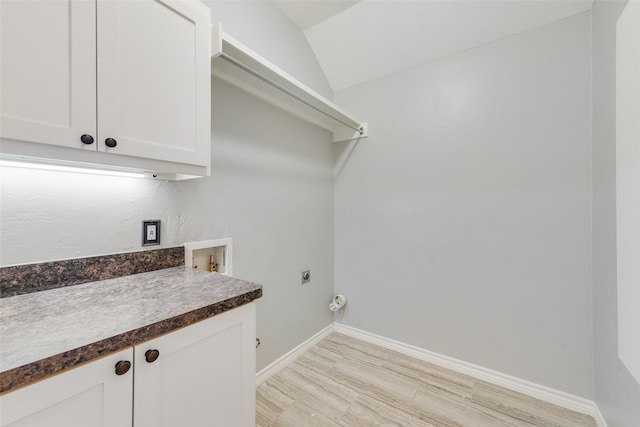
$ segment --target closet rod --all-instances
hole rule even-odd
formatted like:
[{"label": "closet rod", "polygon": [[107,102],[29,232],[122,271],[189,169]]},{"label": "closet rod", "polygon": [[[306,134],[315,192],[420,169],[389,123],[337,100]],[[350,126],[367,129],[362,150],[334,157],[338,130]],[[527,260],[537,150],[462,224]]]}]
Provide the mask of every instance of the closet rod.
[{"label": "closet rod", "polygon": [[231,56],[223,52],[219,56],[257,78],[279,90],[308,106],[328,117],[352,129],[361,135],[365,132],[362,127],[355,127],[321,110],[290,90],[271,79],[263,75],[259,72],[237,60]]}]

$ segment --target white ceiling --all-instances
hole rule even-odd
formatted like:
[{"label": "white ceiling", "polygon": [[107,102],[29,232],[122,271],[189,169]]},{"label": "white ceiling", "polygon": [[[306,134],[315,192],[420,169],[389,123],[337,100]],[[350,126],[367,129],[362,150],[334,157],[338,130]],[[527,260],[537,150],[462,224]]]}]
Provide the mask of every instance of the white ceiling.
[{"label": "white ceiling", "polygon": [[593,0],[340,0],[273,0],[277,7],[303,30],[332,88],[336,91],[491,42],[500,38],[532,29],[591,9]]},{"label": "white ceiling", "polygon": [[305,30],[337,14],[359,2],[361,0],[272,0],[274,4],[300,28]]}]

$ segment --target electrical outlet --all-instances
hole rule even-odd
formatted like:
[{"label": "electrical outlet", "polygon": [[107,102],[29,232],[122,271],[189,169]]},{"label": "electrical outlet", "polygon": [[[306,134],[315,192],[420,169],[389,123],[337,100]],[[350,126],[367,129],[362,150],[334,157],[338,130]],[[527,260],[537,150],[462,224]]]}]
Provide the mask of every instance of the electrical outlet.
[{"label": "electrical outlet", "polygon": [[160,245],[160,228],[161,220],[143,220],[142,235],[142,246],[155,245]]},{"label": "electrical outlet", "polygon": [[310,282],[310,270],[306,270],[302,272],[301,277],[301,284],[305,284],[309,282]]}]

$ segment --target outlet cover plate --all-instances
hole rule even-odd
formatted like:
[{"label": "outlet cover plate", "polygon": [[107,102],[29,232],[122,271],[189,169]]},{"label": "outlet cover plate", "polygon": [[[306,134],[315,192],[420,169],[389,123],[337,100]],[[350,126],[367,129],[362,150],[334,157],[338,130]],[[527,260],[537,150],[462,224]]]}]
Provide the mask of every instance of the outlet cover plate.
[{"label": "outlet cover plate", "polygon": [[142,246],[155,245],[159,245],[161,233],[160,232],[160,228],[161,220],[143,220],[142,235]]}]

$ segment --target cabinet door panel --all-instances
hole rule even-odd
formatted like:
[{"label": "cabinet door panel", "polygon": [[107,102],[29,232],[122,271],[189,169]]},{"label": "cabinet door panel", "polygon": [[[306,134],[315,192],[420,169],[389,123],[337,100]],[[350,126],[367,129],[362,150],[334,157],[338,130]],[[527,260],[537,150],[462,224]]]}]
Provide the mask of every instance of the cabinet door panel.
[{"label": "cabinet door panel", "polygon": [[[209,162],[210,124],[210,11],[201,3],[170,0],[132,1],[119,2],[98,0],[98,116],[99,150],[120,154],[207,166]],[[109,148],[104,144],[105,138],[115,138],[117,147]]]},{"label": "cabinet door panel", "polygon": [[[170,427],[180,425],[195,427],[213,426],[236,427],[255,426],[255,310],[252,303],[135,347],[136,370],[135,375],[135,397],[134,426],[139,427]],[[160,354],[156,362],[146,363],[145,353],[151,349],[158,349]]]},{"label": "cabinet door panel", "polygon": [[132,396],[133,392],[132,371],[118,377],[114,371],[115,364],[121,360],[133,361],[133,349],[127,349],[7,394],[0,397],[0,426],[5,427],[50,427],[54,426],[75,427],[131,427]]},{"label": "cabinet door panel", "polygon": [[13,0],[1,0],[0,5],[0,136],[4,138],[94,150],[97,144],[85,145],[80,140],[80,136],[85,133],[96,137],[96,86],[95,3],[88,1],[57,0],[53,1]]}]

